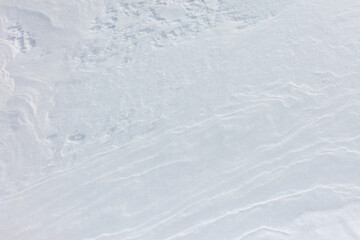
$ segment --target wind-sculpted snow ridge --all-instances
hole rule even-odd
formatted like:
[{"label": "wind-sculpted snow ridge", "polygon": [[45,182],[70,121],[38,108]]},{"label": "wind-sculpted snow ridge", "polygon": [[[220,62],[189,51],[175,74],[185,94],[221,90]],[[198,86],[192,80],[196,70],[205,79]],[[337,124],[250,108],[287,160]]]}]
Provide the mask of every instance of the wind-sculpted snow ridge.
[{"label": "wind-sculpted snow ridge", "polygon": [[360,239],[360,72],[360,4],[355,1],[318,0],[244,1],[231,0],[139,1],[92,1],[2,0],[0,7],[0,64],[0,239],[29,240],[67,239],[71,240],[140,239],[291,240]]}]

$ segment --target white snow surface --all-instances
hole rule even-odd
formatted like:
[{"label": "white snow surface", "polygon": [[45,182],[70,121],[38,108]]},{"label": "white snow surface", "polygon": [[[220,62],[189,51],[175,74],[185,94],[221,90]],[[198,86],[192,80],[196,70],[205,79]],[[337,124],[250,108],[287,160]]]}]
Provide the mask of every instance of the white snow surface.
[{"label": "white snow surface", "polygon": [[0,0],[0,240],[149,240],[181,239],[198,240],[360,240],[360,2],[354,0],[67,0]]}]

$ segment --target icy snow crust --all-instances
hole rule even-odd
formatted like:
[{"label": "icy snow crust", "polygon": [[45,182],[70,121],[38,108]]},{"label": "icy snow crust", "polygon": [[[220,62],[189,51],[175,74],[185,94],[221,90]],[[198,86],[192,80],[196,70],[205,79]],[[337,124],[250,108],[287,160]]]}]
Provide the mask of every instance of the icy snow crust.
[{"label": "icy snow crust", "polygon": [[175,239],[218,240],[299,240],[360,239],[360,23],[360,2],[352,0],[187,0],[119,1],[1,0],[0,14],[0,239],[35,240]]}]

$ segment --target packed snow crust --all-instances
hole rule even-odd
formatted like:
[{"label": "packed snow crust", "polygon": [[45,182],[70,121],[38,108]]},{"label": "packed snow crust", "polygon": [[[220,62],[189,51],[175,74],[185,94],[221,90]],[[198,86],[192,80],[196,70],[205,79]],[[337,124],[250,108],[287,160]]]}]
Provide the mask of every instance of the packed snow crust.
[{"label": "packed snow crust", "polygon": [[108,240],[113,239],[168,240],[172,239],[201,240],[360,240],[360,2],[352,0],[199,0],[1,0],[0,8],[0,240]]}]

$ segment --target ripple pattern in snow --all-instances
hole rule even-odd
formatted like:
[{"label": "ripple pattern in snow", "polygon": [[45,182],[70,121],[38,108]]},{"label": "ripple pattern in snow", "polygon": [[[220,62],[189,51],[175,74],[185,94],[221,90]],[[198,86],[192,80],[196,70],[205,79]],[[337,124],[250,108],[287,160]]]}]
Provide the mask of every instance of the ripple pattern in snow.
[{"label": "ripple pattern in snow", "polygon": [[18,240],[36,239],[40,240],[175,239],[253,240],[360,239],[360,59],[360,4],[352,0],[282,0],[278,1],[216,0],[157,0],[151,1],[129,0],[118,1],[2,0],[0,7],[0,238]]}]

